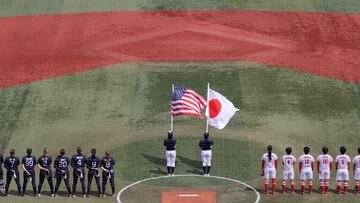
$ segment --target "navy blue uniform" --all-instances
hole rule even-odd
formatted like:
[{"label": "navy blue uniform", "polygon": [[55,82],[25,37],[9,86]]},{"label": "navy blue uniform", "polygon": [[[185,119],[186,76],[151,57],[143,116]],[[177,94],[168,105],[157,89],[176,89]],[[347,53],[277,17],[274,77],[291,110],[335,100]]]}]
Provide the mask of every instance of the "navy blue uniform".
[{"label": "navy blue uniform", "polygon": [[14,177],[17,186],[18,192],[20,195],[21,193],[21,188],[19,174],[18,166],[20,165],[20,160],[19,158],[14,156],[15,157],[7,157],[4,162],[4,165],[7,171],[6,178],[5,194],[7,195],[8,194],[9,186],[13,177]]},{"label": "navy blue uniform", "polygon": [[214,144],[213,140],[209,138],[207,139],[203,139],[205,138],[201,139],[199,143],[199,148],[200,146],[201,150],[211,150],[212,146],[213,144],[214,146]]},{"label": "navy blue uniform", "polygon": [[173,139],[165,139],[164,141],[164,145],[168,151],[175,150],[176,148],[176,139],[172,138]]},{"label": "navy blue uniform", "polygon": [[4,155],[0,154],[0,181],[4,180],[3,179],[3,171],[2,166],[4,162],[3,156]]},{"label": "navy blue uniform", "polygon": [[38,158],[38,164],[42,167],[48,170],[40,170],[39,174],[39,178],[38,193],[41,193],[41,189],[44,181],[47,175],[47,179],[50,187],[51,193],[52,194],[54,194],[54,188],[52,178],[52,173],[51,169],[52,157],[50,156],[42,156]]},{"label": "navy blue uniform", "polygon": [[176,154],[176,139],[167,137],[169,138],[167,139],[165,139],[164,142],[165,150],[166,148],[165,155],[168,175],[173,175],[175,170]]},{"label": "navy blue uniform", "polygon": [[89,170],[88,171],[88,177],[87,194],[89,195],[91,188],[92,180],[94,176],[96,183],[98,191],[99,196],[101,192],[100,181],[100,172],[97,170],[95,169],[99,169],[100,165],[100,158],[96,156],[91,156],[87,158],[87,160],[86,165]]},{"label": "navy blue uniform", "polygon": [[111,157],[103,157],[100,164],[103,168],[109,171],[109,173],[106,173],[105,170],[102,174],[102,193],[105,194],[107,181],[107,180],[109,176],[109,181],[111,185],[112,193],[113,195],[115,192],[114,175],[113,167],[115,164],[115,160]]},{"label": "navy blue uniform", "polygon": [[72,189],[74,196],[76,192],[78,179],[80,178],[81,186],[83,193],[84,196],[85,194],[85,170],[84,170],[86,162],[86,157],[83,155],[81,155],[77,154],[79,155],[74,155],[71,160],[71,165],[73,168],[73,184]]},{"label": "navy blue uniform", "polygon": [[56,195],[58,192],[58,190],[62,180],[63,178],[69,195],[71,195],[71,189],[69,183],[69,172],[68,167],[70,163],[70,159],[68,157],[64,156],[59,156],[55,159],[54,163],[55,173],[56,178],[55,193]]},{"label": "navy blue uniform", "polygon": [[209,176],[209,173],[211,168],[212,150],[212,145],[214,145],[214,143],[212,139],[208,138],[204,138],[199,141],[199,146],[201,149],[201,155],[202,163],[204,174],[205,176]]},{"label": "navy blue uniform", "polygon": [[36,157],[32,156],[24,156],[22,159],[21,164],[23,164],[28,172],[31,174],[29,176],[24,170],[23,177],[23,194],[25,194],[27,185],[27,183],[30,177],[31,177],[31,181],[33,189],[34,195],[36,195],[36,188],[35,175],[35,171],[36,161],[37,163]]}]

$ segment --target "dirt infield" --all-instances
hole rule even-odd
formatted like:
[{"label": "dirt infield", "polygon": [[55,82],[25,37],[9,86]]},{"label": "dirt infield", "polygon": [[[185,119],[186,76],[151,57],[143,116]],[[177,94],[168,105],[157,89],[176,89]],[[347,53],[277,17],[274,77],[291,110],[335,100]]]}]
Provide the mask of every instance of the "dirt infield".
[{"label": "dirt infield", "polygon": [[199,191],[186,190],[182,191],[164,191],[162,194],[162,203],[216,203],[216,193],[211,191]]},{"label": "dirt infield", "polygon": [[284,12],[238,11],[132,11],[126,12],[92,13],[0,18],[0,37],[2,41],[0,48],[0,59],[1,63],[0,88],[4,88],[30,82],[73,73],[113,64],[131,61],[213,61],[246,60],[285,67],[301,71],[359,83],[360,79],[359,59],[360,39],[359,34],[353,30],[360,26],[360,15],[354,14]]}]

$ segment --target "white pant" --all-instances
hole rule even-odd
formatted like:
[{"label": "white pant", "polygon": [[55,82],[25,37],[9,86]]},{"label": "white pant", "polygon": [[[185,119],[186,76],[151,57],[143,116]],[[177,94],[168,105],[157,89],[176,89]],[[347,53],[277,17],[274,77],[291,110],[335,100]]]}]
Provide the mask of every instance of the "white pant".
[{"label": "white pant", "polygon": [[167,167],[175,167],[176,153],[176,151],[174,150],[166,150],[165,153],[165,155],[167,163]]},{"label": "white pant", "polygon": [[321,180],[328,179],[326,180],[330,179],[330,169],[323,170],[325,169],[320,169],[319,178]]},{"label": "white pant", "polygon": [[202,166],[211,166],[212,151],[210,150],[202,150],[201,152]]},{"label": "white pant", "polygon": [[349,171],[346,169],[338,169],[336,177],[337,182],[338,181],[348,181],[349,179]]},{"label": "white pant", "polygon": [[360,168],[356,168],[354,178],[356,180],[360,180]]},{"label": "white pant", "polygon": [[264,171],[264,178],[267,179],[271,178],[272,179],[276,178],[276,169],[274,168],[265,168]]},{"label": "white pant", "polygon": [[291,170],[283,170],[283,180],[287,181],[288,180],[294,180],[294,170],[293,169]]},{"label": "white pant", "polygon": [[301,180],[309,180],[313,179],[313,172],[311,168],[305,168],[301,170],[301,172],[300,176]]}]

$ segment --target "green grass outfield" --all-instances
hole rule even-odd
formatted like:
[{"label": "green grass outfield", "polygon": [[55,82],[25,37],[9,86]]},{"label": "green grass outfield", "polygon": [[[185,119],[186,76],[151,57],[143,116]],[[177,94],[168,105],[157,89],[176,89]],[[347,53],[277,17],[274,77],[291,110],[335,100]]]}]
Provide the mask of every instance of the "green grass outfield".
[{"label": "green grass outfield", "polygon": [[[346,145],[352,157],[359,144],[357,140],[359,129],[359,85],[279,68],[247,62],[222,62],[198,63],[127,63],[6,89],[0,92],[1,138],[1,148],[6,154],[11,147],[17,149],[19,154],[23,155],[27,147],[32,147],[35,155],[39,156],[43,147],[48,145],[51,155],[55,156],[61,147],[66,147],[68,156],[74,154],[77,146],[83,147],[87,155],[93,146],[102,154],[105,149],[111,149],[116,160],[116,180],[117,190],[137,180],[165,174],[162,141],[169,127],[170,90],[171,84],[183,84],[205,95],[207,82],[211,82],[211,87],[229,98],[240,110],[223,131],[210,128],[211,136],[215,137],[213,174],[244,181],[261,191],[263,187],[260,177],[260,157],[269,143],[275,147],[274,152],[281,156],[285,147],[292,146],[297,158],[301,153],[301,149],[306,145],[311,146],[313,155],[319,155],[322,146],[329,146],[331,155],[336,155],[341,145]],[[205,121],[196,118],[180,117],[175,119],[174,133],[178,139],[178,161],[177,174],[197,174],[201,171],[197,144],[203,132]],[[294,196],[291,201],[300,202],[306,200],[311,202],[334,201],[349,202],[359,198],[355,195],[341,196],[331,194],[325,197],[315,194],[310,197]],[[24,198],[11,196],[3,202],[48,202],[51,198],[44,196],[37,198],[30,197]],[[278,195],[274,197],[261,196],[262,199],[272,202],[287,202],[290,195]],[[73,202],[71,198],[59,197],[51,202]],[[75,202],[99,202],[98,198],[93,197],[89,201],[78,197]],[[111,202],[116,200],[108,197],[101,202]],[[335,189],[334,178],[331,187]],[[298,188],[298,174],[296,174]],[[315,188],[318,184],[316,179]]]},{"label": "green grass outfield", "polygon": [[[102,156],[105,149],[111,149],[116,160],[116,186],[117,191],[129,184],[141,179],[163,175],[165,171],[162,141],[169,127],[170,93],[171,84],[183,84],[206,96],[206,85],[209,81],[213,89],[218,91],[231,100],[240,110],[224,130],[209,129],[215,140],[212,175],[223,176],[246,182],[262,192],[263,186],[260,176],[260,157],[268,144],[273,144],[275,153],[281,156],[286,146],[293,146],[295,156],[299,157],[302,148],[306,145],[311,147],[313,156],[317,156],[323,146],[328,146],[332,155],[336,155],[340,146],[345,145],[349,150],[349,155],[354,156],[360,143],[359,139],[360,121],[360,85],[298,72],[281,68],[247,62],[212,62],[190,63],[126,63],[76,74],[0,90],[0,151],[7,155],[10,148],[15,148],[19,156],[24,155],[26,147],[32,147],[35,155],[40,157],[43,146],[49,147],[51,156],[55,157],[61,147],[65,147],[69,156],[73,155],[77,146],[82,146],[87,155],[92,147],[97,147]],[[67,13],[141,10],[221,10],[225,9],[286,11],[360,13],[360,1],[356,0],[270,0],[120,0],[0,0],[0,17]],[[197,174],[201,171],[197,144],[204,130],[205,121],[194,118],[183,117],[175,119],[175,135],[178,140],[177,174]],[[347,196],[331,194],[324,196],[314,194],[310,196],[292,195],[261,196],[262,202],[356,202],[359,197],[352,194]],[[2,202],[60,202],[115,202],[115,198],[100,199],[95,197],[88,199],[79,198],[73,199],[62,196],[52,199],[44,194],[41,198],[10,196],[6,198],[0,198]],[[132,189],[137,196],[156,196],[157,193],[149,193],[148,186],[157,190],[159,185],[175,184],[173,187],[188,185],[192,188],[201,180],[194,178],[176,178],[174,182],[159,181],[148,183]],[[280,188],[281,166],[278,172],[278,188]],[[298,170],[296,170],[296,186],[299,190]],[[335,188],[334,173],[331,182],[331,189]],[[319,184],[315,173],[315,193]],[[209,189],[213,188],[216,182],[209,181]],[[45,193],[49,190],[45,182],[43,189]],[[123,196],[131,199],[131,191]],[[351,175],[350,187],[352,193],[353,183]]]},{"label": "green grass outfield", "polygon": [[299,0],[295,1],[289,0],[207,0],[120,0],[50,0],[29,0],[25,1],[21,0],[0,0],[0,16],[22,16],[46,14],[65,13],[93,12],[110,11],[148,10],[232,10],[236,9],[245,10],[260,10],[283,11],[325,12],[358,13],[360,13],[360,1],[356,0],[348,0],[344,1],[338,0]]}]

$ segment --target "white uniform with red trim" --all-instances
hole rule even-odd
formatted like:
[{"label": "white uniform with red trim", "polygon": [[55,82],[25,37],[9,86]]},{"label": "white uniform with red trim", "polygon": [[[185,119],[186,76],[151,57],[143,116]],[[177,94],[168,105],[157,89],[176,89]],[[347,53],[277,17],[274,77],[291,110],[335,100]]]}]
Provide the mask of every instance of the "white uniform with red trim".
[{"label": "white uniform with red trim", "polygon": [[322,154],[317,157],[317,161],[319,162],[319,179],[323,180],[326,179],[330,179],[330,163],[333,162],[333,158],[328,154]]},{"label": "white uniform with red trim", "polygon": [[294,165],[296,161],[296,158],[292,155],[285,155],[282,157],[283,167],[283,180],[293,180],[294,178]]},{"label": "white uniform with red trim", "polygon": [[351,160],[349,156],[345,154],[343,155],[338,155],[335,160],[338,164],[338,167],[336,179],[338,181],[348,181],[349,179],[349,171],[348,164],[351,163]]},{"label": "white uniform with red trim", "polygon": [[313,162],[315,161],[312,155],[308,154],[303,154],[305,155],[301,155],[299,159],[299,164],[303,164],[302,165],[300,176],[301,180],[309,180],[313,179],[313,174],[312,167],[311,167]]},{"label": "white uniform with red trim", "polygon": [[360,155],[358,155],[353,158],[353,163],[355,166],[355,172],[354,179],[356,180],[360,180]]},{"label": "white uniform with red trim", "polygon": [[264,167],[264,178],[267,179],[271,178],[272,179],[276,178],[276,174],[275,161],[279,159],[278,158],[276,154],[272,153],[271,156],[271,160],[269,160],[268,153],[266,153],[262,156],[262,160],[265,162]]}]

